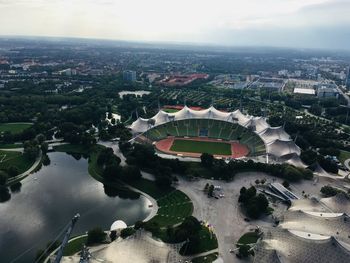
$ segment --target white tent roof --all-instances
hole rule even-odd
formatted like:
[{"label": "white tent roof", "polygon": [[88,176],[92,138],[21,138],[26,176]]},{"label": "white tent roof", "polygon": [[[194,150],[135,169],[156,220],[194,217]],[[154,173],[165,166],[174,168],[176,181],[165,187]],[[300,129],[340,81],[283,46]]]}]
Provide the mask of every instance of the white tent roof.
[{"label": "white tent roof", "polygon": [[232,117],[236,119],[237,119],[238,123],[243,126],[246,127],[249,123],[250,122],[252,117],[250,116],[248,116],[244,114],[239,110],[235,110],[237,111],[232,112]]},{"label": "white tent roof", "polygon": [[161,111],[158,112],[155,116],[150,119],[153,119],[155,121],[154,125],[157,126],[167,122],[169,122],[169,114],[161,110]]},{"label": "white tent roof", "polygon": [[115,221],[112,225],[111,224],[110,231],[119,230],[127,228],[127,226],[125,222],[121,220],[119,220]]},{"label": "white tent roof", "polygon": [[276,140],[290,140],[290,138],[289,134],[285,132],[283,128],[281,126],[279,127],[269,127],[264,130],[260,132],[260,136],[266,144]]},{"label": "white tent roof", "polygon": [[250,126],[253,127],[256,133],[259,133],[265,130],[271,126],[267,123],[265,118],[261,117],[253,117],[250,122]]},{"label": "white tent roof", "polygon": [[291,140],[282,140],[278,139],[266,145],[267,153],[268,153],[277,157],[281,157],[286,155],[295,153],[298,155],[300,155],[300,148]]},{"label": "white tent roof", "polygon": [[290,164],[295,166],[296,167],[306,168],[307,166],[307,165],[303,163],[303,162],[300,158],[296,153],[291,154],[284,157],[287,157],[285,158],[285,162],[289,163]]},{"label": "white tent roof", "polygon": [[[214,119],[238,124],[244,127],[251,127],[255,132],[264,142],[268,153],[277,157],[280,157],[291,154],[300,155],[300,148],[291,140],[289,135],[284,130],[282,127],[270,127],[265,118],[261,117],[255,117],[243,114],[240,110],[238,110],[231,112],[223,112],[218,110],[212,106],[210,108],[198,111],[190,109],[189,107],[185,106],[180,111],[173,113],[167,113],[163,111],[159,111],[156,115],[149,119],[138,118],[130,127],[134,135],[145,132],[153,127],[169,122],[190,119]],[[301,160],[294,156],[285,160],[298,167],[305,167]]]},{"label": "white tent roof", "polygon": [[140,117],[134,122],[133,122],[130,128],[134,133],[142,133],[146,131],[150,128],[149,126],[148,119],[144,119]]}]

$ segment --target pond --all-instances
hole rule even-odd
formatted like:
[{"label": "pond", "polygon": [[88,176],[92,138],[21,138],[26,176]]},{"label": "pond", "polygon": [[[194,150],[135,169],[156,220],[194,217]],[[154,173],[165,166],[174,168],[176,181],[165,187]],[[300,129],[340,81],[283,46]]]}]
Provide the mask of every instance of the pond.
[{"label": "pond", "polygon": [[[145,219],[151,212],[149,207],[150,201],[142,196],[133,200],[107,196],[103,185],[92,178],[88,173],[88,161],[83,158],[75,158],[65,153],[49,152],[50,165],[42,167],[37,173],[31,175],[22,181],[22,185],[17,193],[12,193],[11,199],[4,203],[0,203],[0,262],[34,262],[36,251],[45,246],[47,242],[54,240],[56,236],[67,224],[76,213],[80,213],[81,216],[76,225],[72,235],[82,234],[94,227],[99,226],[107,230],[113,222],[118,219],[125,221],[128,225],[133,224],[137,221]],[[14,261],[17,257],[21,257]]]},{"label": "pond", "polygon": [[141,96],[150,94],[152,92],[148,91],[141,90],[139,91],[122,91],[118,93],[120,98],[123,98],[124,95],[130,95]]}]

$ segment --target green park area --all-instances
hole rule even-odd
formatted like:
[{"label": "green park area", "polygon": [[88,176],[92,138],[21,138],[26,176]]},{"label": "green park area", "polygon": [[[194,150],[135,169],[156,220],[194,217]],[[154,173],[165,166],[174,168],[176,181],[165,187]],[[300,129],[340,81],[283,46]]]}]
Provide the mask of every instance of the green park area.
[{"label": "green park area", "polygon": [[211,263],[217,259],[218,257],[218,253],[214,253],[204,256],[193,258],[191,262],[194,263]]},{"label": "green park area", "polygon": [[11,132],[12,134],[16,134],[20,133],[26,129],[32,126],[32,124],[30,123],[2,123],[4,124],[0,124],[0,133],[7,132]]},{"label": "green park area", "polygon": [[174,225],[180,223],[188,216],[192,214],[193,210],[193,205],[189,197],[179,190],[176,190],[156,200],[157,201],[159,208],[156,216],[151,219],[150,222],[155,222],[161,227],[165,227],[169,225]]},{"label": "green park area", "polygon": [[231,145],[228,143],[221,142],[201,141],[175,139],[170,149],[172,151],[180,152],[197,153],[208,153],[214,155],[231,155]]},{"label": "green park area", "polygon": [[342,150],[340,150],[339,159],[340,162],[344,164],[345,160],[350,159],[350,152]]},{"label": "green park area", "polygon": [[89,238],[85,235],[86,236],[81,236],[77,238],[70,241],[65,248],[63,254],[65,256],[71,256],[78,252],[82,250],[83,245],[87,243],[87,238]]},{"label": "green park area", "polygon": [[255,244],[259,238],[259,234],[255,232],[248,232],[246,233],[240,237],[240,238],[237,242],[237,246],[244,245]]},{"label": "green park area", "polygon": [[0,170],[7,170],[11,167],[15,167],[17,170],[18,174],[20,174],[26,171],[33,165],[34,161],[32,161],[26,158],[21,152],[9,151],[1,151],[0,149]]}]

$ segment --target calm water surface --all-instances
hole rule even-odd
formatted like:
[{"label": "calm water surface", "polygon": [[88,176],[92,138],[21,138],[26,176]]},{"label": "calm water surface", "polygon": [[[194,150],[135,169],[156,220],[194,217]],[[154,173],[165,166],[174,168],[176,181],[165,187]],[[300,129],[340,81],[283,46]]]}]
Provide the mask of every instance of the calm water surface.
[{"label": "calm water surface", "polygon": [[135,200],[123,199],[116,197],[109,197],[105,194],[103,185],[92,178],[88,173],[88,163],[86,159],[77,160],[65,153],[49,153],[51,164],[42,168],[36,173],[31,175],[22,181],[22,186],[19,192],[13,193],[10,200],[4,203],[0,203],[0,263],[10,262],[18,256],[27,251],[24,255],[14,262],[32,262],[38,249],[42,248],[48,241],[53,240],[62,229],[76,213],[80,213],[81,217],[75,227],[73,235],[81,234],[96,226],[108,229],[113,222],[118,219],[124,220],[128,224],[132,224],[147,217],[151,211],[148,207],[149,201],[143,196]]}]

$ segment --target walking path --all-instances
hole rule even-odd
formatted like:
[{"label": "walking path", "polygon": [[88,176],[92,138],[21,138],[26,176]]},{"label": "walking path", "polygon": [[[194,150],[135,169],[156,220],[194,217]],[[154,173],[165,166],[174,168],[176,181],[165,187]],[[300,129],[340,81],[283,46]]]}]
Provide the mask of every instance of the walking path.
[{"label": "walking path", "polygon": [[23,179],[30,174],[38,167],[41,162],[42,156],[42,152],[40,151],[39,155],[33,164],[28,170],[23,173],[9,179],[8,179],[6,184],[9,185],[15,182],[21,181]]}]

